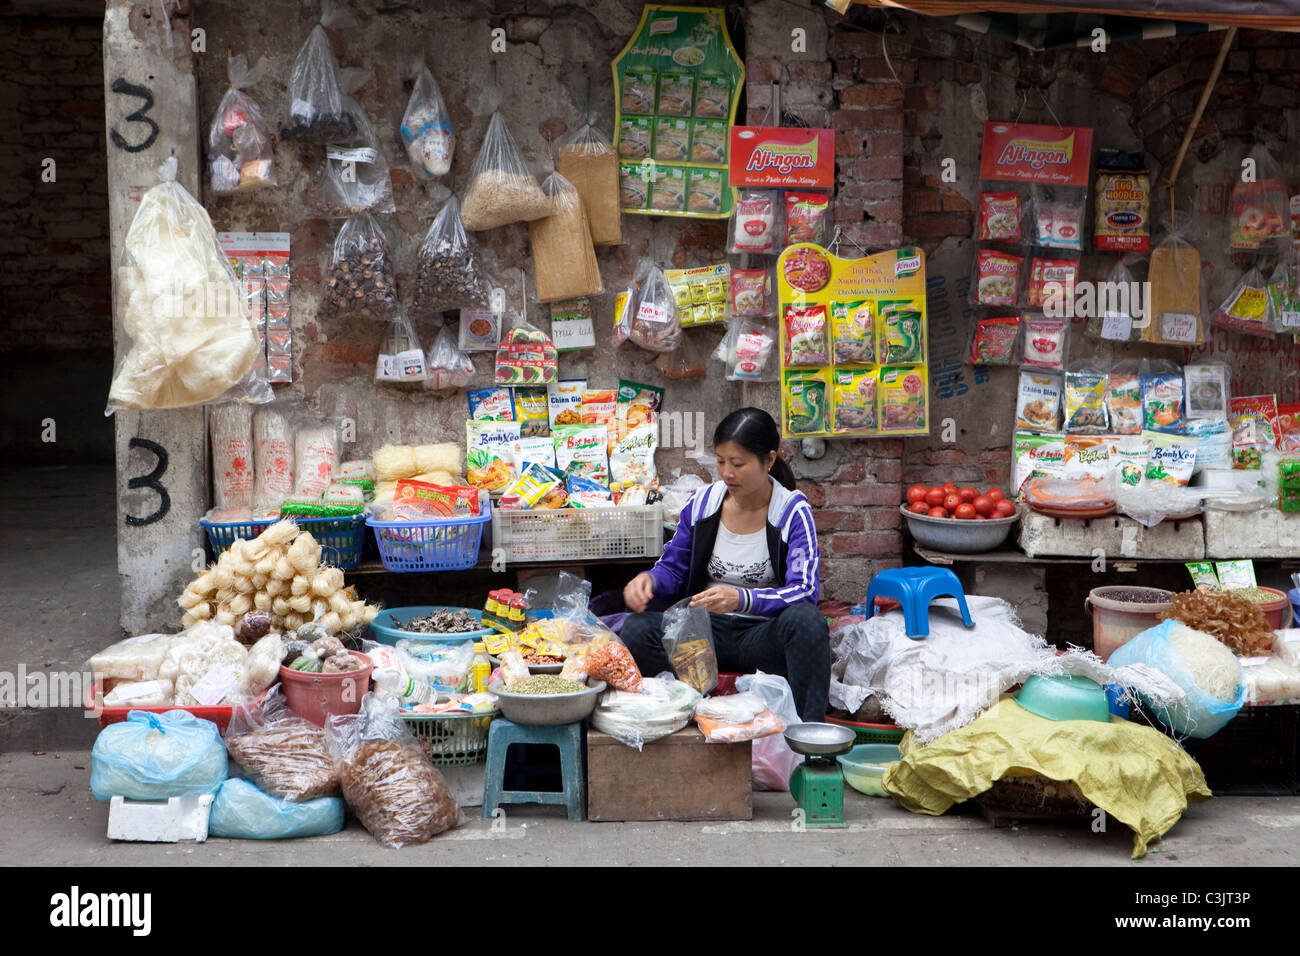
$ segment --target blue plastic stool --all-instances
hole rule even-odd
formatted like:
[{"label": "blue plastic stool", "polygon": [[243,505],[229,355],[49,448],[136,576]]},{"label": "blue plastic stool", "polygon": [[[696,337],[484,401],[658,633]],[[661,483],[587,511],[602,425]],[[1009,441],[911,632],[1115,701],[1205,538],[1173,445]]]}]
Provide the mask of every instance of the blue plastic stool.
[{"label": "blue plastic stool", "polygon": [[[566,806],[568,819],[575,822],[585,819],[586,800],[581,723],[547,726],[520,725],[499,716],[490,725],[482,811],[483,818],[490,818],[501,804],[558,804]],[[508,791],[503,789],[507,753],[511,744],[546,744],[558,747],[564,788],[557,792],[535,791]]]},{"label": "blue plastic stool", "polygon": [[928,621],[929,605],[937,597],[949,596],[955,598],[966,627],[973,627],[974,623],[967,606],[960,581],[951,570],[934,567],[908,567],[881,571],[870,582],[865,603],[873,617],[878,610],[874,600],[881,596],[894,599],[900,603],[904,612],[906,635],[913,640],[923,639],[929,635]]}]

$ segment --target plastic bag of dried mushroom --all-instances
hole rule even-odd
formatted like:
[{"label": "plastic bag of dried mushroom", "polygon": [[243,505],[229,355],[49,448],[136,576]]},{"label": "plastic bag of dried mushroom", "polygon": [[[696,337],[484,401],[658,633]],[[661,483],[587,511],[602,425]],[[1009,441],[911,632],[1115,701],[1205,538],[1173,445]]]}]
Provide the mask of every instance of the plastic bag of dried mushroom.
[{"label": "plastic bag of dried mushroom", "polygon": [[322,318],[340,318],[352,316],[387,321],[395,319],[399,315],[392,255],[387,238],[379,224],[371,215],[363,213],[345,221],[335,241],[325,289],[316,314]]}]

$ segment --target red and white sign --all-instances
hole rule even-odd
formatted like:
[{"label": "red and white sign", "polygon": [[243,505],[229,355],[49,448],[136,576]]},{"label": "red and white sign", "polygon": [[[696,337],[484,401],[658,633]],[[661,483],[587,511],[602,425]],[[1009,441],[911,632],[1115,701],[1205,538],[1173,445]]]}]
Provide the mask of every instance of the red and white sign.
[{"label": "red and white sign", "polygon": [[1065,186],[1088,186],[1093,133],[1090,128],[991,122],[985,124],[981,161],[980,179]]},{"label": "red and white sign", "polygon": [[834,185],[834,132],[829,129],[779,128],[733,126],[730,133],[729,174],[731,184],[737,186],[785,189],[832,189]]}]

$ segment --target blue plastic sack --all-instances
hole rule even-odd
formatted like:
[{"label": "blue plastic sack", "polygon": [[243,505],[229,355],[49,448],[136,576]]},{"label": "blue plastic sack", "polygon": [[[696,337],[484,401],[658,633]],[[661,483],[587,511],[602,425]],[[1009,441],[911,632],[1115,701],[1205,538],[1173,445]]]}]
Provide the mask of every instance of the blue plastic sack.
[{"label": "blue plastic sack", "polygon": [[173,796],[215,793],[228,774],[226,749],[216,725],[182,710],[171,710],[158,713],[132,710],[124,722],[112,724],[100,731],[92,751],[91,790],[96,799],[107,801],[116,794],[134,800],[163,800]]},{"label": "blue plastic sack", "polygon": [[344,824],[344,807],[342,799],[337,797],[321,797],[298,803],[291,803],[269,795],[247,780],[232,778],[223,783],[212,805],[209,820],[210,836],[238,839],[288,839],[332,834],[340,831]]},{"label": "blue plastic sack", "polygon": [[1236,698],[1233,702],[1225,702],[1201,690],[1194,678],[1169,640],[1169,633],[1181,623],[1171,618],[1140,633],[1114,651],[1106,663],[1112,668],[1136,664],[1146,664],[1162,672],[1180,686],[1187,693],[1184,701],[1166,706],[1140,695],[1147,706],[1165,725],[1179,735],[1199,739],[1209,738],[1219,731],[1240,711],[1245,701],[1245,682],[1239,683]]}]

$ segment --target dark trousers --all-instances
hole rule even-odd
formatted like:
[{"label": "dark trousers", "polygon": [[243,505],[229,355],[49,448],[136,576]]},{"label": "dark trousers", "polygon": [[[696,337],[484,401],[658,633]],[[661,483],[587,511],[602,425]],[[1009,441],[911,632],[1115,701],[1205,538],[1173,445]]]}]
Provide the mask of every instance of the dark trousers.
[{"label": "dark trousers", "polygon": [[[790,684],[797,710],[804,721],[823,721],[827,711],[831,664],[828,625],[815,606],[806,602],[791,606],[775,618],[753,620],[711,613],[712,634],[719,672],[753,673],[757,670],[784,676]],[[619,636],[633,654],[644,676],[654,676],[673,669],[661,642],[664,630],[662,613],[646,613],[629,615]]]}]

